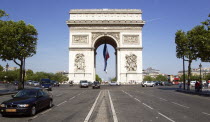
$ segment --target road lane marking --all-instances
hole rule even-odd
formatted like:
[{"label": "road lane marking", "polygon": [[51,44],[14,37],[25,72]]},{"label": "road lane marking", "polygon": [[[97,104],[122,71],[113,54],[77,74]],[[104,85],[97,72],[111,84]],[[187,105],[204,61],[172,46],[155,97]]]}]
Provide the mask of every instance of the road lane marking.
[{"label": "road lane marking", "polygon": [[169,101],[163,98],[159,98],[159,99],[165,101]]},{"label": "road lane marking", "polygon": [[68,101],[65,101],[61,103],[55,106],[59,106],[67,102]]},{"label": "road lane marking", "polygon": [[70,98],[69,97],[69,101],[75,98],[75,96],[74,96]]},{"label": "road lane marking", "polygon": [[101,91],[100,91],[93,105],[85,119],[84,122],[88,122],[95,107],[101,93]]},{"label": "road lane marking", "polygon": [[210,114],[209,114],[205,112],[201,112],[204,114],[210,116]]},{"label": "road lane marking", "polygon": [[151,109],[154,109],[148,105],[144,103],[142,103],[142,104]]},{"label": "road lane marking", "polygon": [[63,94],[57,94],[59,95],[55,95],[57,96],[61,96]]},{"label": "road lane marking", "polygon": [[141,102],[139,99],[135,98],[133,98],[139,102]]},{"label": "road lane marking", "polygon": [[43,114],[42,115],[52,110],[53,109],[49,109],[45,111],[39,114]]},{"label": "road lane marking", "polygon": [[166,116],[161,113],[158,112],[158,114],[162,116],[172,122],[176,122],[170,118]]},{"label": "road lane marking", "polygon": [[111,97],[109,90],[108,93],[111,106],[112,114],[113,114],[113,118],[114,122],[118,122],[117,116],[115,111],[113,103]]},{"label": "road lane marking", "polygon": [[176,102],[172,102],[172,103],[185,108],[191,108],[177,103]]}]

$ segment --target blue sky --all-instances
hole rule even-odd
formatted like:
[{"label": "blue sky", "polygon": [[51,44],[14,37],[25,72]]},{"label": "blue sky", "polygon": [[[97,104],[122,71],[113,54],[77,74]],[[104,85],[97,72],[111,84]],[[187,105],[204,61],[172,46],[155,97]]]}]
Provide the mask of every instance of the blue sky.
[{"label": "blue sky", "polygon": [[[180,29],[187,31],[191,29],[205,20],[210,12],[210,0],[1,0],[0,4],[0,8],[6,11],[10,15],[10,19],[17,21],[24,20],[28,24],[33,24],[39,33],[38,37],[37,54],[32,57],[27,59],[26,68],[36,71],[55,72],[64,70],[68,72],[68,55],[69,31],[65,21],[69,19],[69,9],[100,9],[104,8],[113,9],[141,9],[143,12],[142,17],[146,22],[146,23],[143,29],[143,68],[153,67],[160,70],[160,72],[168,74],[177,74],[178,70],[182,70],[182,60],[176,58],[175,46],[174,39],[176,31]],[[115,61],[113,49],[112,47],[108,46],[111,57],[108,63],[108,74],[103,73],[103,65],[99,65],[102,59],[102,54],[99,53],[97,59],[97,70],[101,77],[114,77],[115,72],[112,68]],[[192,63],[192,68],[198,68],[200,61]],[[5,66],[7,62],[0,61],[1,66]],[[205,67],[210,67],[208,63],[201,63]],[[10,66],[16,66],[13,62],[8,62]],[[102,46],[100,46],[98,51],[102,50]]]}]

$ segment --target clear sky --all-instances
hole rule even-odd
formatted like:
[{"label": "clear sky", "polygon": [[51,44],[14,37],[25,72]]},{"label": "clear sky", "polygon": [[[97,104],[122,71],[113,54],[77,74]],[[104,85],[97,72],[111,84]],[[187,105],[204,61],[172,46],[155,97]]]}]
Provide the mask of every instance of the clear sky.
[{"label": "clear sky", "polygon": [[[6,11],[10,15],[10,19],[17,21],[23,20],[28,24],[33,24],[39,33],[38,37],[37,54],[34,56],[26,60],[26,68],[35,71],[55,72],[60,71],[68,71],[68,55],[69,31],[65,21],[69,19],[69,9],[101,9],[105,8],[110,9],[140,9],[143,11],[142,18],[147,22],[143,28],[143,69],[150,67],[160,70],[161,73],[172,74],[177,74],[178,70],[182,70],[182,60],[176,58],[176,49],[174,40],[176,31],[180,29],[187,31],[191,29],[205,20],[210,12],[210,0],[1,0],[0,4],[0,8]],[[103,65],[99,62],[103,61],[102,54],[98,53],[97,60],[97,71],[102,78],[114,77],[115,72],[113,69],[115,61],[113,47],[108,46],[110,54],[110,58],[108,62],[108,74],[103,73]],[[192,68],[198,68],[200,61],[192,63]],[[210,67],[209,63],[201,63],[205,67]],[[0,61],[1,66],[5,66],[7,62]],[[18,66],[11,62],[8,62],[10,66]],[[98,49],[99,52],[104,48],[101,46]]]}]

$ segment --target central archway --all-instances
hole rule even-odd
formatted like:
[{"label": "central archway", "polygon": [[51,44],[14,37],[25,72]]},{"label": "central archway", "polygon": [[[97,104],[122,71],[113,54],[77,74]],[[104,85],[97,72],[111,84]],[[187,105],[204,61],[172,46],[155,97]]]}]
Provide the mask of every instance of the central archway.
[{"label": "central archway", "polygon": [[[96,61],[97,52],[97,48],[98,50],[99,46],[103,45],[102,46],[105,44],[110,45],[114,48],[114,55],[116,56],[112,57],[109,58],[115,58],[115,63],[114,61],[115,65],[114,64],[115,68],[115,70],[113,67],[112,71],[107,71],[109,72],[113,72],[114,69],[115,75],[114,77],[117,79],[117,68],[118,70],[117,65],[118,67],[117,62],[117,46],[118,48],[117,44],[118,45],[116,40],[112,37],[108,35],[104,35],[106,36],[102,36],[96,39],[93,44],[94,50],[94,75],[95,77],[97,73],[96,72],[96,66],[97,68],[96,64],[97,60]],[[108,80],[107,78],[103,78],[101,76],[102,80],[105,79],[103,80]],[[104,61],[103,63],[101,62],[100,62],[103,66],[104,68]],[[109,54],[111,54],[110,51],[110,49],[107,50],[109,50]],[[112,63],[108,61],[109,62],[108,66],[109,65]],[[104,55],[102,54],[101,54],[99,55]],[[102,59],[103,61],[105,60],[103,59]],[[100,75],[99,73],[98,75]]]}]

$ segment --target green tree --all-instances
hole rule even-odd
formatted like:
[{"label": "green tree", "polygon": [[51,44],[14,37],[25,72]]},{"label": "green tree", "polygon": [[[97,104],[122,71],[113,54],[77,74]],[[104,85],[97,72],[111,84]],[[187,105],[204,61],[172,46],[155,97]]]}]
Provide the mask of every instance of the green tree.
[{"label": "green tree", "polygon": [[17,22],[11,21],[2,21],[1,19],[0,24],[0,57],[3,61],[10,60],[14,61],[20,68],[20,78],[19,80],[22,84],[19,84],[18,88],[21,90],[24,79],[25,69],[25,59],[29,57],[32,57],[35,53],[36,55],[37,36],[37,30],[31,25],[26,25],[24,21],[21,21],[23,20]]},{"label": "green tree", "polygon": [[112,80],[110,81],[117,81],[117,78],[115,77],[110,79]]},{"label": "green tree", "polygon": [[143,82],[144,81],[155,81],[153,80],[155,79],[150,76],[144,76]]},{"label": "green tree", "polygon": [[155,80],[158,81],[167,81],[167,77],[162,75],[157,75],[159,76],[156,76]]},{"label": "green tree", "polygon": [[0,64],[0,71],[1,73],[4,69]]},{"label": "green tree", "polygon": [[103,80],[98,76],[100,75],[96,74],[96,79],[94,80],[99,81],[101,82]]}]

